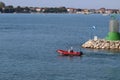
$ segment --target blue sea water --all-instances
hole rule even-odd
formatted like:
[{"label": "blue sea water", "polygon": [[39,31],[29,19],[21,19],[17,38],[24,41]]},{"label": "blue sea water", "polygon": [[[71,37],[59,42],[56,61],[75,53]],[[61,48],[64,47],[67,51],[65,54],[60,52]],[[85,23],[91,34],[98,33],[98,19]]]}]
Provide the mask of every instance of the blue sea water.
[{"label": "blue sea water", "polygon": [[[91,15],[71,14],[0,14],[0,80],[119,80],[120,78],[119,73],[120,75],[120,56],[119,51],[99,50],[97,50],[81,48],[81,45],[88,40],[92,38],[96,35],[100,38],[104,38],[106,37],[109,30],[108,28],[109,24],[110,16],[96,15],[95,14]],[[82,57],[77,57],[59,56],[59,54],[55,51],[58,49],[69,49],[72,45],[75,51],[77,51],[82,50],[84,54]],[[95,29],[91,28],[95,25]],[[120,18],[119,14],[117,18]]]}]

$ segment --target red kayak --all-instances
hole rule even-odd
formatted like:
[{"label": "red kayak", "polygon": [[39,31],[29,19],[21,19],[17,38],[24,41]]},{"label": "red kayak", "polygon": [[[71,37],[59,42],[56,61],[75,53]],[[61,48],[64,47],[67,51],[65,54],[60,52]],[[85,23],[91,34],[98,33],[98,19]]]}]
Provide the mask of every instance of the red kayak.
[{"label": "red kayak", "polygon": [[67,56],[80,56],[84,54],[81,52],[70,51],[62,50],[57,50],[57,51],[60,55]]}]

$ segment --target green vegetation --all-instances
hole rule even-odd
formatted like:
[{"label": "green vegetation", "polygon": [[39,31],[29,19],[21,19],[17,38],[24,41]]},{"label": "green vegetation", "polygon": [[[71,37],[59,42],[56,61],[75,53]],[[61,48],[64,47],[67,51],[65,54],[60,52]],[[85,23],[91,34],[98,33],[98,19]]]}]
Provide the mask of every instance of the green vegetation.
[{"label": "green vegetation", "polygon": [[0,8],[1,8],[5,7],[5,3],[1,2],[0,3]]},{"label": "green vegetation", "polygon": [[[1,2],[0,3],[0,12],[3,13],[30,13],[32,12],[36,13],[34,12],[45,13],[67,13],[67,9],[65,7],[53,8],[46,8],[32,7],[24,7],[18,6],[14,8],[12,5],[6,6],[5,7],[5,3]],[[40,9],[40,11],[37,11],[37,9]]]},{"label": "green vegetation", "polygon": [[62,7],[58,8],[45,8],[44,13],[67,13],[67,9],[65,7]]}]

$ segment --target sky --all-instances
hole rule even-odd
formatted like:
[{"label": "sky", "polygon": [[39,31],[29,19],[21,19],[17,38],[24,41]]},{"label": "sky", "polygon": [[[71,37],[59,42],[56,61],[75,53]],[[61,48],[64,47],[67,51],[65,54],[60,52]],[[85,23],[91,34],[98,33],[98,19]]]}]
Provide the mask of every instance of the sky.
[{"label": "sky", "polygon": [[0,1],[5,3],[7,7],[7,5],[13,5],[14,7],[18,6],[22,6],[35,7],[62,7],[63,6],[69,8],[84,8],[91,9],[95,9],[104,8],[102,7],[109,9],[120,9],[120,0],[0,0]]}]

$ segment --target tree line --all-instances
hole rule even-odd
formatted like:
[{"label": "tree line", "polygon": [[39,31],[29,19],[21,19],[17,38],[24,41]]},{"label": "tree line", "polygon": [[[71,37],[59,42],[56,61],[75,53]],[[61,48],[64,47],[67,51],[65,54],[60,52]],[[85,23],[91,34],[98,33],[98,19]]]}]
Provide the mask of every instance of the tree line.
[{"label": "tree line", "polygon": [[[67,13],[67,9],[65,7],[53,8],[46,8],[32,7],[23,7],[19,6],[15,7],[11,5],[7,6],[4,4],[6,3],[0,2],[0,12],[3,13],[32,13],[33,11],[33,13],[37,12],[44,13]],[[38,12],[37,9],[40,9]]]}]

